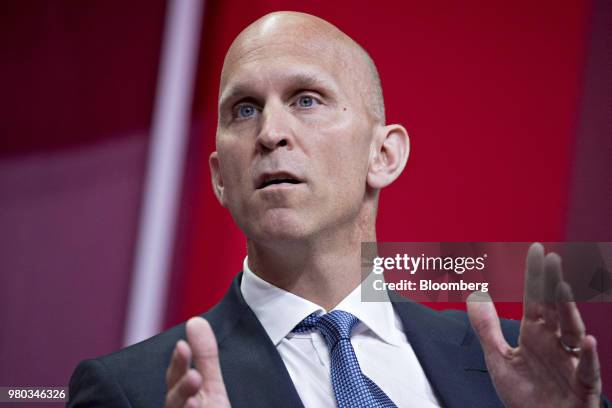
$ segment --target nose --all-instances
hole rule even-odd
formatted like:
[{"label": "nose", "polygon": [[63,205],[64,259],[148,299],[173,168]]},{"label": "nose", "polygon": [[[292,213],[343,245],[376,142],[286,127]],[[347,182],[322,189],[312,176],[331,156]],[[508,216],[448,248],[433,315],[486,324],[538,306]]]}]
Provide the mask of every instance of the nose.
[{"label": "nose", "polygon": [[281,106],[269,104],[263,110],[262,115],[261,128],[257,138],[257,147],[260,152],[269,152],[281,147],[291,148],[293,143],[293,132],[291,124],[291,115]]}]

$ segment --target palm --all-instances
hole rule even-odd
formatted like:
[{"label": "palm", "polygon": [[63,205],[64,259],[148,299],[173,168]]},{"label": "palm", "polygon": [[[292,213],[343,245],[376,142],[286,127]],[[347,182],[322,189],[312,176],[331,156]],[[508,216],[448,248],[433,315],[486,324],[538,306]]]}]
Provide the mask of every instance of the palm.
[{"label": "palm", "polygon": [[[551,254],[544,259],[542,246],[533,245],[528,253],[525,293],[524,314],[521,324],[518,348],[510,347],[503,338],[495,309],[490,301],[474,301],[479,297],[472,297],[468,304],[470,319],[481,342],[492,381],[501,400],[508,407],[599,407],[601,388],[595,341],[593,337],[584,335],[584,327],[578,311],[571,299],[571,293],[568,286],[562,282],[559,257]],[[560,339],[567,345],[580,345],[582,351],[577,355],[566,351],[561,344]]]}]

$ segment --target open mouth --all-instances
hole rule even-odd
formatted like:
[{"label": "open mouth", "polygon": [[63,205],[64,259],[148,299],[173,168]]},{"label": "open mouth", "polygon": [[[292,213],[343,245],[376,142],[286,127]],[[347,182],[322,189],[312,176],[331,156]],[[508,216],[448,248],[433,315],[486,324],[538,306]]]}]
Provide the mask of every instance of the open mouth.
[{"label": "open mouth", "polygon": [[277,179],[271,180],[264,182],[260,188],[265,188],[271,185],[288,184],[299,184],[300,182],[296,180],[292,179],[285,178],[281,179]]},{"label": "open mouth", "polygon": [[292,185],[299,184],[302,182],[291,175],[287,174],[277,174],[275,175],[268,175],[263,177],[259,183],[257,189],[263,189],[270,186],[279,185],[279,186],[286,185]]}]

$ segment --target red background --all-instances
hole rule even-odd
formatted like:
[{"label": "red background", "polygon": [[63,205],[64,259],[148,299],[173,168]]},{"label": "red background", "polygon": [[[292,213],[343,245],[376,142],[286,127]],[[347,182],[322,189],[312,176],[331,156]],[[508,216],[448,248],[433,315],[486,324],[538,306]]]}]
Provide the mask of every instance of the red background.
[{"label": "red background", "polygon": [[[301,10],[326,18],[358,41],[371,53],[381,72],[389,121],[403,123],[411,134],[412,153],[402,178],[382,193],[378,226],[381,241],[612,241],[612,80],[612,4],[609,0],[515,1],[348,1],[206,0],[189,146],[182,188],[181,207],[176,236],[165,324],[166,328],[210,308],[225,292],[246,254],[244,237],[212,195],[207,162],[214,145],[218,80],[223,56],[235,35],[258,17],[275,10]],[[159,69],[163,37],[172,3],[165,0],[114,2],[108,0],[29,2],[16,0],[3,2],[0,71],[0,84],[5,97],[0,100],[0,342],[0,385],[65,385],[78,360],[109,353],[123,346],[125,317],[138,237]],[[609,303],[580,305],[587,328],[598,338],[605,392],[612,395],[612,332]],[[503,316],[520,318],[520,303],[497,305]],[[463,308],[462,304],[437,304],[436,308]],[[523,270],[510,270],[518,278]]]},{"label": "red background", "polygon": [[[378,236],[381,241],[560,241],[565,239],[574,141],[588,33],[589,7],[582,2],[522,1],[502,4],[478,1],[408,2],[385,2],[384,7],[371,7],[371,2],[325,2],[269,1],[256,3],[238,0],[208,3],[205,18],[195,110],[201,124],[191,145],[183,211],[175,264],[175,289],[168,313],[167,325],[175,324],[212,306],[226,291],[246,252],[244,238],[214,197],[210,185],[207,157],[214,148],[218,80],[224,54],[233,38],[251,22],[268,12],[287,9],[312,13],[333,23],[369,50],[380,71],[386,103],[388,123],[401,122],[411,134],[411,155],[403,176],[383,192],[379,209]],[[502,316],[520,318],[521,304],[498,305]],[[464,308],[463,304],[431,304],[436,308]],[[522,270],[508,272],[522,274]]]}]

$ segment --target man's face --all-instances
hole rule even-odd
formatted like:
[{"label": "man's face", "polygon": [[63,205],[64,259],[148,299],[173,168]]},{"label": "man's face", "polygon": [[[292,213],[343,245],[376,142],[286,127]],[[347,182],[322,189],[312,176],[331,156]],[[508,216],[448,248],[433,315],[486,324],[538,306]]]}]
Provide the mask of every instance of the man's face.
[{"label": "man's face", "polygon": [[217,163],[214,152],[211,161],[213,175],[218,172],[218,183],[222,186],[221,203],[229,209],[238,225],[250,239],[257,241],[281,239],[302,239],[355,223],[363,204],[366,191],[366,180],[374,125],[364,106],[350,63],[340,60],[337,46],[324,41],[283,38],[272,40],[264,34],[234,45],[224,67],[219,104],[219,118],[217,134]]}]

